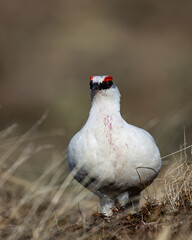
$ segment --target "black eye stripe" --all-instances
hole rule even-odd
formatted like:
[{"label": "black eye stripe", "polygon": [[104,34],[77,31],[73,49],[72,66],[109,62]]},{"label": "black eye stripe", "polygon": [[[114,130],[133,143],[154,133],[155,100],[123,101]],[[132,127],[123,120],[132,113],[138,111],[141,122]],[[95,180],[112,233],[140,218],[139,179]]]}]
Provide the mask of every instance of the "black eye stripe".
[{"label": "black eye stripe", "polygon": [[94,89],[98,90],[109,89],[113,84],[113,82],[111,81],[104,82],[98,83],[93,83],[91,80],[90,85],[90,89]]}]

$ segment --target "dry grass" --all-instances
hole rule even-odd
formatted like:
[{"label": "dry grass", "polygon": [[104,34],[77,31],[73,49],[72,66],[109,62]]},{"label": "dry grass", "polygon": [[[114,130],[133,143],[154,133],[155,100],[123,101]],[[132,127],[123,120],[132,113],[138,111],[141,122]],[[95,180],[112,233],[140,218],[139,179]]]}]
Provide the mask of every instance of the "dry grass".
[{"label": "dry grass", "polygon": [[184,144],[180,146],[180,150],[173,154],[172,155],[173,160],[166,172],[165,171],[164,178],[165,194],[164,199],[165,197],[166,204],[169,204],[171,210],[175,212],[179,211],[182,208],[186,209],[191,207],[192,205],[192,150],[192,146],[187,146],[186,140],[185,129],[184,130]]},{"label": "dry grass", "polygon": [[[68,168],[66,160],[66,150],[62,152],[57,151],[52,144],[48,144],[35,146],[32,141],[36,138],[48,137],[49,135],[60,134],[58,130],[52,131],[47,131],[44,135],[37,130],[47,116],[46,112],[29,131],[18,138],[9,138],[10,133],[15,129],[14,125],[0,133],[1,147],[4,150],[0,160],[0,185],[1,189],[0,202],[0,239],[6,239],[10,240],[21,239],[77,239],[156,239],[160,240],[167,239],[191,239],[192,235],[192,212],[191,155],[191,146],[186,147],[186,141],[178,152],[165,157],[172,160],[173,163],[169,165],[168,169],[164,170],[154,184],[143,193],[143,205],[137,213],[123,212],[114,215],[110,222],[106,222],[98,212],[98,204],[95,196],[86,190],[74,180],[68,172]],[[16,176],[17,169],[22,168],[23,164],[35,156],[39,157],[40,151],[50,151],[50,163],[39,177],[31,183],[23,178]],[[17,155],[17,158],[12,164],[8,160],[13,155]],[[18,155],[15,151],[21,149]]]},{"label": "dry grass", "polygon": [[178,211],[181,207],[182,206],[185,208],[192,206],[192,165],[187,163],[187,161],[185,157],[184,159],[176,162],[172,167],[172,168],[167,171],[164,178],[165,184],[165,197],[167,200],[167,202],[170,206],[172,211]]}]

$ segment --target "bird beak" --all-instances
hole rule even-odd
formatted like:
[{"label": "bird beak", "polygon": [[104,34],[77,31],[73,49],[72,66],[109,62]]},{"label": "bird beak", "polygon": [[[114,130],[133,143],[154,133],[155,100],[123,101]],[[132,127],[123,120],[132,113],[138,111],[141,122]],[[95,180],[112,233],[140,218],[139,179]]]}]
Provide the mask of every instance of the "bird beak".
[{"label": "bird beak", "polygon": [[98,83],[94,83],[90,82],[90,89],[93,90],[99,90],[100,88]]}]

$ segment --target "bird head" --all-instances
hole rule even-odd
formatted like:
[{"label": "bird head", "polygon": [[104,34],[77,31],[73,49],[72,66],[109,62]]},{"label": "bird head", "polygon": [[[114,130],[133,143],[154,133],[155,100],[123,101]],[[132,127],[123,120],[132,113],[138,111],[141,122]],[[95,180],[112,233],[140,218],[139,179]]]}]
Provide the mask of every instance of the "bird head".
[{"label": "bird head", "polygon": [[97,90],[105,90],[111,88],[113,85],[113,78],[114,77],[105,75],[103,76],[91,76],[90,79],[90,88],[92,91]]},{"label": "bird head", "polygon": [[102,104],[104,100],[105,101],[109,100],[111,102],[109,103],[114,103],[114,101],[115,101],[119,102],[120,98],[120,94],[118,89],[113,82],[113,77],[111,76],[106,75],[102,76],[91,76],[90,79],[90,90],[91,100],[98,101]]}]

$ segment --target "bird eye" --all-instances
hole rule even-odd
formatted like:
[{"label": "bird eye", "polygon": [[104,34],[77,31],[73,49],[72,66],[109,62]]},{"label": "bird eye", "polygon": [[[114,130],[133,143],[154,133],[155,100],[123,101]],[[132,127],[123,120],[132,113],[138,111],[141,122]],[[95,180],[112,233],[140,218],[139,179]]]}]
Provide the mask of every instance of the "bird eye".
[{"label": "bird eye", "polygon": [[104,78],[104,82],[113,81],[113,77],[112,76],[108,76]]}]

